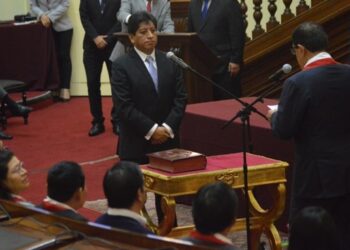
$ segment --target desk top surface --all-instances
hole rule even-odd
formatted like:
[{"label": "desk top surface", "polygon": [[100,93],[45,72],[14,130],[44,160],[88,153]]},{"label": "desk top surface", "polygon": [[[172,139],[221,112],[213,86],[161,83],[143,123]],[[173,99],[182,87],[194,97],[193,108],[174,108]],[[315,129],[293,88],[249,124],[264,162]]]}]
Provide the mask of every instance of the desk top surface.
[{"label": "desk top surface", "polygon": [[[231,170],[242,171],[243,161],[243,154],[241,151],[240,153],[236,153],[220,155],[210,156],[207,157],[207,165],[206,169],[202,170],[191,171],[179,173],[171,173],[151,168],[148,166],[142,166],[142,170],[147,173],[148,172],[154,173],[166,177],[186,176],[202,174],[226,170],[230,169]],[[250,170],[262,168],[266,168],[287,167],[288,165],[287,163],[282,161],[258,155],[247,153],[247,161],[248,169]]]},{"label": "desk top surface", "polygon": [[[203,116],[212,119],[222,120],[223,123],[231,119],[236,113],[242,109],[242,105],[234,99],[227,100],[199,103],[187,105],[186,110],[185,118],[190,115],[199,116]],[[264,98],[264,103],[258,102],[254,106],[257,110],[266,116],[268,109],[267,105],[274,105],[278,104],[278,101],[273,99]],[[269,128],[270,126],[269,122],[259,115],[253,112],[252,112],[250,117],[251,119],[251,124],[259,125],[260,127],[264,127]],[[239,99],[249,104],[255,101],[256,97],[245,97]],[[237,123],[241,123],[239,117],[233,122]]]}]

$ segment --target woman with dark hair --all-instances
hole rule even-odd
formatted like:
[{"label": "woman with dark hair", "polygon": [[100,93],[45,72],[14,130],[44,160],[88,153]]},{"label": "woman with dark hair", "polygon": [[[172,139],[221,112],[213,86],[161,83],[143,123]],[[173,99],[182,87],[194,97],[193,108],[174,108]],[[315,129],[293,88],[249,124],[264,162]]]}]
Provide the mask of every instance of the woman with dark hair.
[{"label": "woman with dark hair", "polygon": [[334,223],[332,218],[326,210],[320,207],[306,207],[299,212],[292,222],[291,227],[289,238],[289,246],[288,250],[337,250],[341,249],[336,227]]},{"label": "woman with dark hair", "polygon": [[19,195],[21,192],[28,188],[30,184],[28,178],[27,174],[27,170],[23,166],[23,162],[19,161],[19,160],[10,150],[6,149],[0,149],[0,199],[8,200],[24,204],[27,203],[26,200]]}]

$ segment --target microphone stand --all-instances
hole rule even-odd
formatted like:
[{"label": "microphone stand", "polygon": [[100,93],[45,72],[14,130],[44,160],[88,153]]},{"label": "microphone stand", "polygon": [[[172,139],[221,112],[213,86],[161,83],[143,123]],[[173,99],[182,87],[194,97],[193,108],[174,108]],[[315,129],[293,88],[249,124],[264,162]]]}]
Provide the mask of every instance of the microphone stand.
[{"label": "microphone stand", "polygon": [[229,95],[243,106],[244,108],[236,114],[236,116],[231,119],[227,122],[225,124],[222,129],[226,128],[229,124],[233,122],[237,117],[241,117],[243,125],[243,138],[242,142],[243,154],[243,164],[244,186],[245,197],[246,211],[246,223],[247,245],[247,249],[251,250],[251,242],[250,223],[249,208],[248,185],[248,176],[246,155],[247,151],[247,139],[248,137],[249,152],[253,152],[253,146],[251,136],[250,120],[249,117],[251,112],[255,112],[266,120],[268,120],[266,116],[256,109],[253,105],[258,101],[263,102],[263,97],[270,93],[270,87],[268,93],[259,97],[251,104],[246,103],[230,92],[223,87],[218,84],[189,66],[190,65],[185,65],[187,66],[182,68],[189,70],[197,76],[212,84],[214,86],[222,90]]},{"label": "microphone stand", "polygon": [[[243,107],[235,116],[225,123],[222,127],[224,129],[236,119],[240,117],[242,124],[242,141],[243,163],[244,189],[245,196],[246,216],[246,220],[247,242],[247,249],[250,250],[251,248],[250,220],[249,209],[249,198],[248,191],[249,193],[248,184],[248,175],[247,152],[247,138],[249,143],[251,143],[251,137],[250,133],[251,129],[250,124],[250,116],[252,111],[257,113],[254,105],[258,102],[263,102],[263,98],[274,91],[277,84],[281,82],[281,79],[277,79],[274,84],[259,96],[251,103]],[[249,146],[249,153],[253,149]],[[266,119],[266,116],[262,116]]]}]

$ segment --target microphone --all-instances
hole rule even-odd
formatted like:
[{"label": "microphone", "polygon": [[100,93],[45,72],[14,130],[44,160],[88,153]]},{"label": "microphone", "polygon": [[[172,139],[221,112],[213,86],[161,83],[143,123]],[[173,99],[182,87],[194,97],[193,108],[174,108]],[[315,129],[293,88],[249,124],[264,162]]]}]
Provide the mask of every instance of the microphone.
[{"label": "microphone", "polygon": [[282,75],[290,73],[292,69],[292,66],[289,64],[284,64],[281,68],[271,75],[270,75],[268,79],[271,80],[279,80],[282,76]]},{"label": "microphone", "polygon": [[182,68],[184,69],[188,69],[191,67],[183,61],[183,60],[178,57],[171,51],[170,51],[166,53],[166,57],[171,60],[177,64]]}]

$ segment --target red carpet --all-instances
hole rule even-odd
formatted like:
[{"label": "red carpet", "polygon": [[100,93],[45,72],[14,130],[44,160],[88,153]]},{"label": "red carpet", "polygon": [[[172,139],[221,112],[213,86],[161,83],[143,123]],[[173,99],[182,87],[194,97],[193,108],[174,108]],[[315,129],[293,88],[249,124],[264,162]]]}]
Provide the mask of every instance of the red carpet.
[{"label": "red carpet", "polygon": [[[113,133],[110,121],[110,113],[112,102],[110,97],[103,98],[103,109],[105,117],[106,132],[96,137],[88,137],[88,131],[91,126],[91,116],[89,110],[89,106],[87,97],[77,97],[66,103],[54,103],[50,101],[33,105],[34,111],[29,115],[29,125],[23,125],[23,119],[19,117],[12,117],[8,119],[8,127],[6,132],[14,137],[11,141],[4,141],[5,146],[9,147],[24,164],[29,173],[31,184],[31,188],[22,195],[26,198],[34,203],[40,202],[46,194],[46,174],[48,169],[54,164],[62,160],[69,160],[81,163],[94,161],[115,155],[117,138]],[[103,176],[106,170],[112,166],[116,159],[89,164],[83,164],[88,192],[87,200],[94,200],[103,198],[102,181]],[[96,215],[84,208],[83,214],[93,219]]]}]

